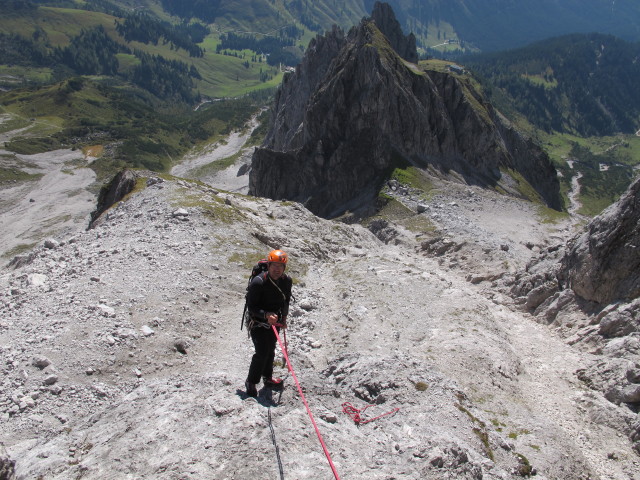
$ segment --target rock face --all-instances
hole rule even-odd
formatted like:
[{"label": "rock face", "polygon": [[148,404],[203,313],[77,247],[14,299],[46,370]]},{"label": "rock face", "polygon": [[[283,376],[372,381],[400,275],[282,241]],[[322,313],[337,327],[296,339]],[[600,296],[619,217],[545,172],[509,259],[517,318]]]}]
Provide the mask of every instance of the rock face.
[{"label": "rock face", "polygon": [[93,225],[103,212],[119,201],[134,189],[137,177],[133,171],[125,169],[118,173],[109,184],[102,188],[99,195],[96,210],[91,215],[91,224]]},{"label": "rock face", "polygon": [[579,379],[592,389],[601,391],[612,404],[628,406],[630,410],[619,412],[619,429],[626,432],[636,444],[636,449],[640,451],[640,418],[635,413],[640,407],[640,277],[639,231],[640,213],[640,179],[637,179],[619,200],[590,222],[582,234],[576,237],[564,248],[559,246],[542,253],[539,258],[529,264],[526,272],[518,275],[510,291],[527,310],[535,315],[540,322],[551,324],[572,344],[596,354],[595,359],[576,373]]},{"label": "rock face", "polygon": [[411,33],[405,37],[400,26],[390,5],[386,3],[376,2],[373,8],[371,18],[382,33],[384,34],[392,48],[404,59],[413,63],[417,63],[419,59],[416,47],[416,41],[415,36]]},{"label": "rock face", "polygon": [[338,28],[312,41],[303,60],[294,73],[286,76],[274,102],[272,127],[263,145],[253,154],[249,193],[258,196],[299,201],[316,214],[330,218],[371,205],[384,181],[394,168],[411,164],[421,167],[434,166],[445,172],[455,171],[469,183],[483,185],[496,185],[507,171],[517,172],[536,189],[546,203],[554,208],[561,208],[559,188],[555,170],[543,151],[521,136],[463,79],[442,72],[422,71],[415,63],[411,36],[404,37],[388,5],[377,5],[371,18],[366,18],[346,35]]},{"label": "rock face", "polygon": [[638,227],[640,220],[640,179],[635,181],[617,203],[611,206],[591,222],[585,232],[575,240],[562,261],[560,276],[575,293],[584,299],[601,304],[607,304],[617,301],[628,301],[640,296],[640,231]]},{"label": "rock face", "polygon": [[640,256],[638,250],[640,239],[638,224],[640,220],[640,180],[638,178],[621,198],[588,224],[584,232],[573,239],[564,248],[556,247],[546,252],[529,265],[526,272],[518,276],[511,291],[516,297],[520,297],[527,309],[538,315],[544,315],[548,322],[553,322],[563,306],[571,302],[580,302],[584,309],[593,312],[606,312],[610,305],[622,305],[640,298]]}]

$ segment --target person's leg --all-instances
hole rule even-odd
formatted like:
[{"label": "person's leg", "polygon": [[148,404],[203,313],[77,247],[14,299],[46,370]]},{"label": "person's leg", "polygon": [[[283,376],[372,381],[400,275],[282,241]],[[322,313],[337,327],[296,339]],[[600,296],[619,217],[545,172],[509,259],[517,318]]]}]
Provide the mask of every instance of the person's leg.
[{"label": "person's leg", "polygon": [[271,379],[273,374],[273,370],[275,355],[275,346],[276,340],[275,336],[272,331],[270,333],[272,334],[274,342],[269,344],[269,352],[263,368],[262,376],[266,379]]},{"label": "person's leg", "polygon": [[270,344],[269,357],[265,365],[263,372],[263,379],[265,387],[277,389],[282,387],[282,380],[277,378],[273,378],[273,371],[275,354],[275,350],[277,339],[275,335],[271,329],[272,339],[272,344]]},{"label": "person's leg", "polygon": [[255,350],[250,366],[247,381],[252,384],[258,384],[265,372],[273,372],[273,363],[275,352],[275,344],[276,340],[272,330],[260,327],[257,327],[251,330],[251,336],[254,344]]}]

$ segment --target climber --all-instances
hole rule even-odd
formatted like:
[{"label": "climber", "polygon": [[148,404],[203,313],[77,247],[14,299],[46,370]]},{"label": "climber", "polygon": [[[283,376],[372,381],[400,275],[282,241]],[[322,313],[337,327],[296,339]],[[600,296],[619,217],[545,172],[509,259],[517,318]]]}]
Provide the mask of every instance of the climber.
[{"label": "climber", "polygon": [[248,327],[255,349],[245,384],[247,396],[257,397],[257,386],[262,376],[265,387],[277,389],[282,387],[282,379],[273,378],[273,366],[275,354],[276,336],[270,325],[278,325],[277,329],[286,328],[286,324],[292,287],[292,279],[284,273],[288,260],[287,254],[281,250],[272,250],[267,257],[268,267],[267,271],[258,275],[251,280],[246,297],[247,303],[247,308],[250,319]]}]

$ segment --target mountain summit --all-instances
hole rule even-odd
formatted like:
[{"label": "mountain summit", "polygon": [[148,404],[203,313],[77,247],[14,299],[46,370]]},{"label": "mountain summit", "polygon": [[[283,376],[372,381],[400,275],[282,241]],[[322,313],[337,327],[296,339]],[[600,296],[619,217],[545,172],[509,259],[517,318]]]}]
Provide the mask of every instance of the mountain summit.
[{"label": "mountain summit", "polygon": [[416,59],[413,36],[404,37],[389,5],[377,3],[372,17],[364,19],[346,34],[337,27],[312,41],[302,62],[293,73],[286,76],[276,96],[271,127],[263,144],[253,155],[249,194],[260,196],[299,201],[320,216],[331,218],[349,211],[365,212],[373,205],[380,187],[395,168],[412,164],[421,168],[434,167],[441,172],[462,176],[467,183],[488,186],[502,185],[505,190],[522,180],[528,182],[549,206],[560,209],[561,203],[555,169],[541,149],[523,137],[501,117],[464,76],[440,71],[426,71],[412,61]]}]

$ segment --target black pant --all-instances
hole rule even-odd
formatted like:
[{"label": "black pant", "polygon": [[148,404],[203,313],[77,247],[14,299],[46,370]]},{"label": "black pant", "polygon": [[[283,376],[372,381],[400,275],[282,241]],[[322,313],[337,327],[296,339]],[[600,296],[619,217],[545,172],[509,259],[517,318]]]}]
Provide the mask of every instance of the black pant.
[{"label": "black pant", "polygon": [[249,383],[255,384],[259,383],[261,377],[271,378],[273,374],[273,365],[275,354],[275,348],[277,339],[271,327],[267,328],[256,326],[251,331],[251,337],[254,343],[255,351],[251,362],[247,379]]}]

